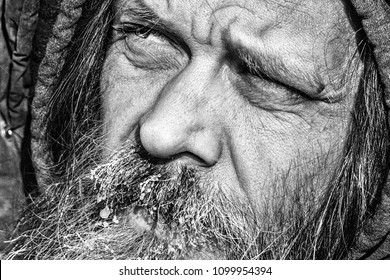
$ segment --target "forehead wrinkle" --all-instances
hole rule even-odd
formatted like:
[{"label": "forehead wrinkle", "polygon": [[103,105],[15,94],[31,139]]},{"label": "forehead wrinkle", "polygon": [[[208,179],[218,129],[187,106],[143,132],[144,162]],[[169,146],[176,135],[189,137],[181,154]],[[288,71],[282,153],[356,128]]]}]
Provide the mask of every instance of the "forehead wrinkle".
[{"label": "forehead wrinkle", "polygon": [[161,0],[157,1],[149,0],[136,0],[144,3],[142,3],[142,4],[150,9],[154,11],[158,10],[163,11],[168,11],[172,6],[170,0]]},{"label": "forehead wrinkle", "polygon": [[141,18],[143,17],[148,20],[157,22],[159,21],[159,17],[155,14],[153,10],[152,10],[141,1],[143,0],[137,0],[127,1],[123,5],[123,0],[118,0],[116,4],[117,13],[120,12],[125,15],[132,16],[132,17]]},{"label": "forehead wrinkle", "polygon": [[[252,16],[256,16],[256,14],[248,8],[243,5],[239,3],[220,3],[219,7],[218,5],[213,7],[209,1],[210,0],[205,0],[199,8],[198,12],[192,14],[191,21],[191,34],[198,42],[212,44],[213,39],[216,38],[217,41],[222,41],[222,37],[225,30],[229,29],[230,25],[238,21],[243,20],[242,14],[246,12]],[[199,17],[200,11],[205,15],[204,17]],[[230,14],[228,13],[229,9],[230,10],[234,11]],[[208,12],[204,10],[207,9],[202,7],[207,7]]]},{"label": "forehead wrinkle", "polygon": [[[290,82],[300,87],[309,87],[314,90],[322,87],[315,74],[315,71],[312,64],[294,52],[290,52],[290,56],[287,57],[267,46],[265,39],[261,37],[256,37],[255,41],[249,42],[239,35],[235,35],[231,30],[226,30],[224,35],[223,42],[227,50],[241,60],[251,65],[255,65],[257,69],[264,73],[269,75],[274,78],[278,77]],[[307,82],[302,85],[302,78]],[[261,36],[263,36],[268,31],[264,31]]]},{"label": "forehead wrinkle", "polygon": [[[134,1],[118,0],[126,8],[119,9],[128,11],[127,13],[133,15],[137,13],[145,16],[153,22],[158,22],[163,23],[166,27],[170,26],[170,29],[176,29],[181,34],[186,37],[189,35],[194,39],[200,43],[211,44],[213,38],[217,42],[221,42],[221,30],[226,29],[233,22],[237,20],[241,21],[245,18],[256,17],[263,13],[256,13],[248,6],[248,2],[240,1],[236,3],[230,0],[226,1],[212,1],[207,0],[199,1],[190,1],[186,2],[182,1],[167,0],[163,1],[151,0],[132,0]],[[255,3],[249,2],[253,9],[260,8]],[[244,13],[250,15],[245,17],[242,16]],[[186,28],[189,33],[185,34]],[[177,11],[177,7],[182,9]],[[232,10],[229,14],[228,10]]]}]

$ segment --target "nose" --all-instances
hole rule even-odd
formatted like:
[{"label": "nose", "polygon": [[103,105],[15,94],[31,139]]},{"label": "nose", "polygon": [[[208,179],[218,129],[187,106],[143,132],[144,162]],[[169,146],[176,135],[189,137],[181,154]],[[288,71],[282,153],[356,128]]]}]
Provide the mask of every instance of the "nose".
[{"label": "nose", "polygon": [[156,102],[149,112],[142,117],[140,121],[140,139],[143,146],[152,156],[159,158],[177,159],[192,164],[211,166],[215,165],[218,161],[222,151],[221,140],[221,129],[216,120],[215,99],[211,98],[212,80],[207,78],[207,71],[200,74],[196,66],[188,67],[166,84],[162,91],[158,94]]}]

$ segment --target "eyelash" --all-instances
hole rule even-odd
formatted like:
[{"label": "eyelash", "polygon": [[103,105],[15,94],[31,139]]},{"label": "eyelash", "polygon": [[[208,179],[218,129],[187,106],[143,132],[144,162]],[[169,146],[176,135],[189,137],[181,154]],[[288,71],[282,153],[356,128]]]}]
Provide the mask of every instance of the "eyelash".
[{"label": "eyelash", "polygon": [[[266,74],[258,70],[255,62],[253,62],[251,58],[241,57],[241,61],[239,67],[239,71],[243,74],[248,74],[255,78],[263,80],[265,82],[280,86],[292,93],[297,97],[305,98],[310,99],[307,95],[296,89],[279,81],[274,79]],[[163,40],[169,40],[166,36],[154,28],[155,24],[146,25],[142,24],[134,23],[123,23],[119,25],[113,26],[113,29],[118,32],[119,36],[119,40],[123,39],[132,34],[144,40],[148,38],[151,34]]]},{"label": "eyelash", "polygon": [[247,60],[244,60],[240,63],[239,68],[240,73],[245,74],[249,74],[254,77],[259,78],[265,81],[272,82],[276,82],[275,80],[264,73],[258,70],[255,65],[251,65],[251,63],[246,61]]},{"label": "eyelash", "polygon": [[153,35],[160,38],[161,37],[165,37],[157,30],[155,30],[153,26],[144,25],[135,23],[121,23],[123,24],[113,26],[113,29],[119,33],[120,37],[119,39],[122,39],[127,36],[131,34],[133,34],[142,39],[146,39],[151,35]]},{"label": "eyelash", "polygon": [[288,94],[289,98],[295,102],[300,102],[306,100],[313,100],[308,95],[299,90],[280,81],[276,80],[264,73],[258,70],[253,66],[250,65],[249,62],[243,61],[240,64],[240,73],[244,74],[246,82],[252,86],[257,89],[259,81],[262,87],[265,86],[269,89],[268,87],[270,86],[279,88],[279,91],[282,90]]},{"label": "eyelash", "polygon": [[275,79],[271,77],[265,73],[261,71],[256,67],[256,63],[251,60],[253,59],[246,57],[241,57],[240,67],[239,71],[243,74],[251,75],[254,79],[260,79],[265,82],[267,83],[271,83],[286,90],[287,90],[296,97],[303,98],[310,100],[313,100],[308,95],[297,89],[285,83]]}]

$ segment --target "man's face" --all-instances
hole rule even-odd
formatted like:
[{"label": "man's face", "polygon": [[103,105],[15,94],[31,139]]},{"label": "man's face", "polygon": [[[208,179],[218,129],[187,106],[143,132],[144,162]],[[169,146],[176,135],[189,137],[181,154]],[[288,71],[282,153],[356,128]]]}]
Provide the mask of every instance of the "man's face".
[{"label": "man's face", "polygon": [[[311,180],[310,193],[319,198],[339,159],[345,136],[356,85],[361,66],[358,61],[352,60],[352,55],[355,50],[353,33],[340,1],[269,1],[210,0],[206,1],[182,0],[117,0],[114,41],[107,54],[102,76],[105,147],[104,155],[109,155],[127,142],[138,143],[158,162],[175,170],[183,166],[196,170],[200,181],[209,194],[220,193],[230,201],[250,205],[255,213],[264,213],[269,201],[278,199],[275,195],[290,195],[302,184]],[[274,191],[282,185],[283,191]],[[143,222],[138,222],[138,227],[143,227]]]}]

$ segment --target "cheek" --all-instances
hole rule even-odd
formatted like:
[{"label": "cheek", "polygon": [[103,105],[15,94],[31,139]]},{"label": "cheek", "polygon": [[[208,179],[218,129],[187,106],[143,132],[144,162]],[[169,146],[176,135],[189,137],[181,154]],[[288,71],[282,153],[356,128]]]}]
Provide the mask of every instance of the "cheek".
[{"label": "cheek", "polygon": [[156,98],[157,94],[161,89],[167,77],[166,73],[163,74],[155,72],[142,70],[131,65],[124,56],[119,53],[114,53],[110,52],[107,57],[104,65],[101,82],[101,86],[103,93],[103,106],[104,132],[106,143],[106,147],[110,150],[118,148],[121,143],[128,139],[135,130],[140,119],[145,113],[149,111]]},{"label": "cheek", "polygon": [[245,192],[250,194],[255,205],[262,205],[259,201],[270,195],[270,188],[274,187],[276,182],[281,185],[284,180],[290,188],[294,188],[298,178],[315,175],[321,182],[321,188],[329,179],[336,164],[332,164],[341,153],[347,125],[344,116],[340,115],[332,118],[328,116],[307,111],[304,115],[284,112],[282,113],[268,112],[248,106],[245,108],[241,108],[229,130],[230,139],[229,144],[229,158],[241,187]]},{"label": "cheek", "polygon": [[[265,198],[275,180],[281,180],[287,173],[292,181],[299,175],[314,174],[320,178],[321,173],[329,176],[334,164],[328,164],[340,153],[347,124],[347,117],[339,112],[343,109],[330,107],[326,110],[314,104],[309,104],[291,108],[274,106],[267,110],[253,106],[235,91],[221,76],[215,75],[208,81],[207,71],[192,72],[188,69],[182,72],[165,72],[147,71],[134,67],[120,54],[110,53],[105,62],[101,85],[104,92],[104,115],[107,152],[115,148],[128,139],[136,139],[135,133],[141,119],[145,119],[153,109],[155,114],[160,113],[159,119],[168,119],[171,114],[179,124],[183,120],[193,120],[195,124],[201,120],[204,126],[210,128],[207,132],[218,132],[218,142],[223,143],[221,159],[205,172],[205,181],[220,185],[230,195],[242,195],[249,194],[255,205],[263,205],[259,200]],[[195,147],[192,151],[198,151],[201,156],[211,145],[199,138],[193,138]],[[171,91],[165,93],[165,99],[161,99],[161,93],[168,84],[175,80],[181,85],[171,86]],[[186,104],[182,106],[172,108],[173,104]],[[180,86],[180,94],[175,93],[176,88]],[[201,102],[202,106],[195,106],[196,101]],[[198,146],[203,141],[206,146]],[[164,103],[168,99],[173,102]],[[175,103],[176,98],[180,101]]]}]

